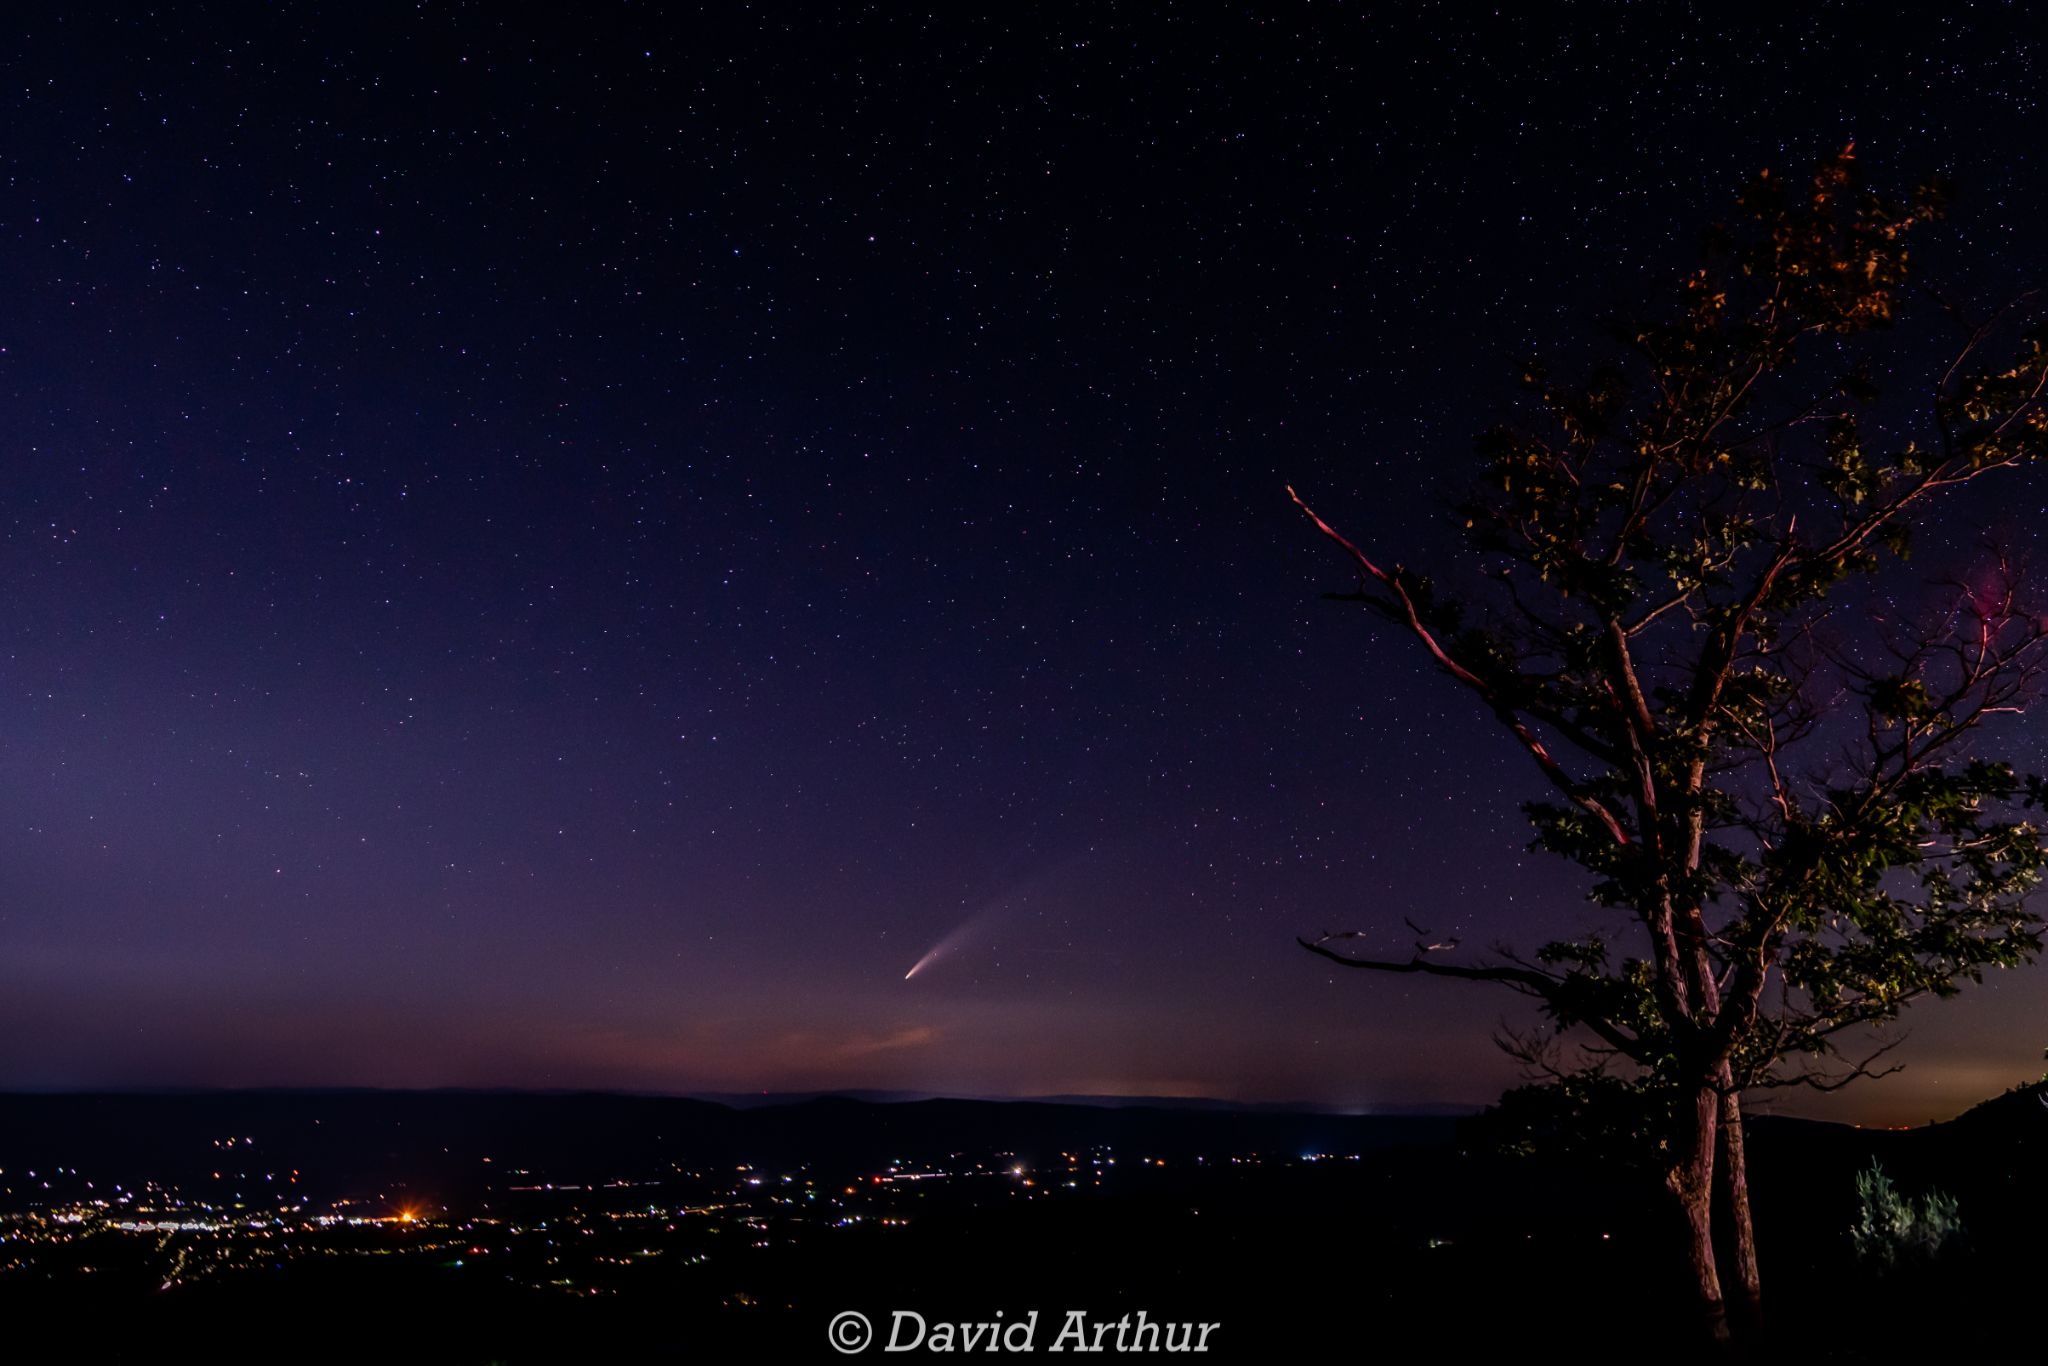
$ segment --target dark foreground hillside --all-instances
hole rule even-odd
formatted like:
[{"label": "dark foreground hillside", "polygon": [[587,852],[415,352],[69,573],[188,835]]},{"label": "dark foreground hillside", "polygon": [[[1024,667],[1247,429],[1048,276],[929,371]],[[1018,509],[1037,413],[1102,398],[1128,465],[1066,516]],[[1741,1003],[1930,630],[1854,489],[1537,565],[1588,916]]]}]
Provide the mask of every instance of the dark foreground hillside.
[{"label": "dark foreground hillside", "polygon": [[[0,1098],[0,1311],[24,1333],[60,1332],[71,1360],[140,1358],[178,1342],[245,1358],[546,1361],[713,1358],[762,1349],[833,1360],[826,1328],[843,1311],[863,1312],[885,1340],[898,1310],[935,1324],[1035,1322],[1034,1347],[1047,1352],[1072,1311],[1106,1325],[1211,1322],[1210,1358],[1272,1360],[1522,1350],[1567,1360],[1686,1359],[1692,1322],[1654,1186],[1611,1165],[1487,1156],[1453,1120],[950,1101],[888,1104],[825,1100],[740,1110],[700,1101],[624,1097],[366,1093]],[[2048,1138],[2048,1108],[2019,1092],[1950,1124],[1903,1134],[1764,1119],[1753,1136],[1773,1356],[1853,1362],[2016,1341],[2048,1260],[2032,1235],[2048,1204],[2032,1174]],[[1856,1171],[1875,1155],[1909,1192],[1936,1185],[1959,1197],[1967,1238],[1933,1263],[1878,1276],[1848,1250]]]}]

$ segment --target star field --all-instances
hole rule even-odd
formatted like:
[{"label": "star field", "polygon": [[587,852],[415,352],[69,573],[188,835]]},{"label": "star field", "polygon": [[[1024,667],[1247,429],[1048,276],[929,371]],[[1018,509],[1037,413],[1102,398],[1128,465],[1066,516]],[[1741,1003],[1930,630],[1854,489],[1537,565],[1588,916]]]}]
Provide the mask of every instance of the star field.
[{"label": "star field", "polygon": [[[9,14],[0,203],[0,573],[0,1085],[333,1084],[1160,1093],[1381,1105],[1486,1100],[1514,1075],[1487,1039],[1502,1002],[1441,984],[1338,980],[1293,945],[1296,933],[1419,923],[1478,942],[1551,938],[1590,917],[1570,868],[1525,851],[1525,767],[1415,652],[1315,596],[1345,580],[1285,501],[1290,482],[1392,559],[1457,568],[1446,504],[1522,356],[1580,354],[1603,311],[1662,291],[1750,172],[1801,165],[1853,138],[1877,182],[1950,174],[1959,194],[1928,275],[1979,306],[2041,281],[2040,32],[2023,6],[1954,5],[1876,23],[1862,7],[1216,7],[563,9],[430,4],[357,7],[50,7]],[[1921,1120],[2038,1073],[2048,971],[1921,1020],[1908,1075],[1841,1105]],[[2000,501],[2024,525],[2048,500],[2038,480]],[[905,982],[918,958],[966,925],[957,947]]]}]

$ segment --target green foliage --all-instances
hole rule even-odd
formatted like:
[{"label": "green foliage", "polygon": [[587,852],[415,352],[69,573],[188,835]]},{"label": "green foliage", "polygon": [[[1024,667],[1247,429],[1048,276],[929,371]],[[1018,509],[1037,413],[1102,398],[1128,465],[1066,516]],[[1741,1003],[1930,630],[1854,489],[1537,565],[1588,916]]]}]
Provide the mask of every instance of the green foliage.
[{"label": "green foliage", "polygon": [[1602,1069],[1585,1069],[1545,1083],[1512,1088],[1471,1123],[1467,1140],[1476,1148],[1508,1156],[1559,1159],[1655,1171],[1671,1145],[1675,1120],[1674,1094],[1669,1087],[1614,1075]]},{"label": "green foliage", "polygon": [[1856,1175],[1858,1215],[1849,1232],[1857,1259],[1884,1272],[1933,1260],[1963,1232],[1956,1199],[1934,1190],[1916,1200],[1899,1192],[1875,1158],[1868,1169]]},{"label": "green foliage", "polygon": [[[1819,605],[1850,579],[1902,555],[1930,497],[1977,474],[2048,452],[2048,420],[2036,400],[2048,369],[2048,329],[2023,332],[2016,365],[1954,366],[1938,388],[1934,448],[1868,423],[1880,368],[1844,345],[1897,319],[1911,233],[1941,213],[1938,188],[1896,201],[1861,189],[1846,148],[1802,187],[1767,172],[1756,178],[1666,319],[1616,325],[1630,365],[1603,367],[1575,386],[1532,364],[1523,375],[1536,415],[1482,437],[1480,492],[1462,508],[1478,549],[1505,558],[1511,601],[1475,656],[1500,710],[1549,724],[1579,751],[1564,799],[1528,804],[1536,845],[1586,869],[1594,902],[1638,918],[1666,948],[1619,967],[1566,944],[1536,955],[1556,985],[1538,992],[1558,1024],[1604,1021],[1627,1036],[1619,1051],[1651,1072],[1714,1051],[1760,1081],[1788,1057],[1827,1055],[1843,1030],[1892,1018],[1906,1003],[2031,959],[2042,943],[2026,898],[2044,871],[2041,831],[2024,815],[2033,791],[2006,766],[1980,759],[1963,740],[1988,716],[2018,708],[2042,629],[2011,597],[1970,600],[1962,614],[1896,652],[1897,667],[1866,675],[1851,663],[1840,682],[1867,712],[1869,743],[1848,771],[1818,793],[1787,778],[1779,754],[1819,728],[1810,663],[1786,647],[1815,631]],[[1798,355],[1824,339],[1848,364],[1809,400],[1758,411]],[[1810,433],[1813,498],[1802,505],[1785,482],[1799,435]],[[1739,1015],[1714,1017],[1708,975],[1747,998]],[[1693,964],[1670,957],[1690,920],[1706,938]],[[1774,974],[1788,991],[1784,1009],[1766,1011],[1761,990]]]}]

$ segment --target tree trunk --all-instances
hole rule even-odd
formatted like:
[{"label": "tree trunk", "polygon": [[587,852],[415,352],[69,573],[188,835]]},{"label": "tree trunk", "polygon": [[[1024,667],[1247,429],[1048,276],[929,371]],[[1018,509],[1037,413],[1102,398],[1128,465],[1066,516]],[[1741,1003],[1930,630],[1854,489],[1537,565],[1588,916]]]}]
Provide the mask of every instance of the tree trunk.
[{"label": "tree trunk", "polygon": [[1722,1100],[1719,1089],[1709,1083],[1696,1087],[1689,1111],[1680,1115],[1677,1160],[1666,1174],[1666,1183],[1677,1202],[1688,1259],[1707,1337],[1714,1343],[1725,1344],[1729,1339],[1729,1327],[1718,1274],[1712,1227],[1716,1148]]},{"label": "tree trunk", "polygon": [[1735,1313],[1742,1330],[1753,1334],[1762,1328],[1760,1282],[1749,1196],[1742,1114],[1740,1096],[1732,1089],[1732,1076],[1724,1068],[1719,1130],[1722,1147],[1721,1178],[1726,1190],[1735,1257]]}]

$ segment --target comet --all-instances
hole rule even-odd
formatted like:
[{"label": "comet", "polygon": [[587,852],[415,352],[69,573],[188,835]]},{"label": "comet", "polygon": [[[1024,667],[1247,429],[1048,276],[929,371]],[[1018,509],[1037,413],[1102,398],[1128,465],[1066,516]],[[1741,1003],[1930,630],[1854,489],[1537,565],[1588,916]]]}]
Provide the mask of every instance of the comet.
[{"label": "comet", "polygon": [[935,943],[905,974],[904,980],[909,981],[937,961],[947,956],[961,947],[982,924],[990,918],[990,910],[985,910],[970,917]]},{"label": "comet", "polygon": [[[1084,857],[1077,852],[1055,860],[1050,866],[1041,866],[1029,879],[1006,879],[1007,887],[983,902],[912,964],[902,980],[910,982],[944,959],[949,958],[992,929],[1021,917],[1036,899],[1041,904],[1050,899],[1057,903],[1070,897],[1074,889],[1074,876]],[[1004,955],[1053,951],[1026,947],[1012,943]],[[1100,851],[1091,847],[1087,856],[1099,856]]]},{"label": "comet", "polygon": [[954,954],[994,923],[1012,914],[1027,897],[1006,896],[997,898],[983,905],[941,938],[921,957],[914,963],[904,977],[906,981],[913,979],[937,962]]}]

